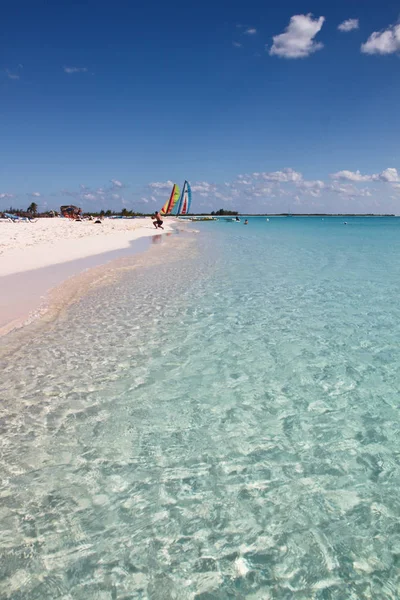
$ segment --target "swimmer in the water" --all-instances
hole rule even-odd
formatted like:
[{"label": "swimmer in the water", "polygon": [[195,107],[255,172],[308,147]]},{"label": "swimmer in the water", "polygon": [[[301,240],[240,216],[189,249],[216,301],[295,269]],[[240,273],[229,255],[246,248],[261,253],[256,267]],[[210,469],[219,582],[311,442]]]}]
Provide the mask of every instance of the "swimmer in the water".
[{"label": "swimmer in the water", "polygon": [[246,226],[248,224],[248,220],[246,219],[244,223]]}]

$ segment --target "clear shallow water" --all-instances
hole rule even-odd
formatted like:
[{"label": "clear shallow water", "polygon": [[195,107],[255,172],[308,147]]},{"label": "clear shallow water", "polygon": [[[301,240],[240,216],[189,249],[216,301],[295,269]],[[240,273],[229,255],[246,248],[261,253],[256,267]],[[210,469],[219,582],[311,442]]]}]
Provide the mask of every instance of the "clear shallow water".
[{"label": "clear shallow water", "polygon": [[1,389],[1,569],[0,597],[18,599],[226,599],[394,599],[400,596],[400,472],[399,468],[400,308],[400,219],[346,219],[291,219],[251,220],[249,225],[224,223],[197,224],[196,253],[190,247],[187,259],[127,272],[117,284],[93,292],[70,309],[69,315],[17,352],[3,370]]}]

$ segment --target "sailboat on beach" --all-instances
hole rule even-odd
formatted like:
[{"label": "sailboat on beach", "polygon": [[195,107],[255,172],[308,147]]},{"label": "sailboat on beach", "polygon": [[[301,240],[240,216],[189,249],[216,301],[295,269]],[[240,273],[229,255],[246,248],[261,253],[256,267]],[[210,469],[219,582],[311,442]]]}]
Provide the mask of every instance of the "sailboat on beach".
[{"label": "sailboat on beach", "polygon": [[189,182],[185,180],[181,193],[178,185],[174,183],[172,190],[169,200],[165,203],[161,210],[161,215],[171,215],[175,216],[186,215],[189,213],[191,204],[191,188]]},{"label": "sailboat on beach", "polygon": [[172,214],[172,212],[174,208],[177,203],[180,196],[180,190],[178,185],[174,183],[172,190],[169,200],[167,200],[161,210],[161,214],[163,215],[167,215]]},{"label": "sailboat on beach", "polygon": [[191,188],[189,182],[185,180],[182,190],[180,201],[178,209],[177,215],[186,215],[190,212],[191,200]]}]

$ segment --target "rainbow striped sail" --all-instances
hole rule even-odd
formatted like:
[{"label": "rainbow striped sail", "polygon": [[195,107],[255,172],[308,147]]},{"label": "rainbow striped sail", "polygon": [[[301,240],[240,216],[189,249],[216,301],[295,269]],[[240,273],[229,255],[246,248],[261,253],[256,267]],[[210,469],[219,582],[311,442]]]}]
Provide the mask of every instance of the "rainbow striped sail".
[{"label": "rainbow striped sail", "polygon": [[191,188],[189,182],[185,180],[181,196],[177,213],[179,215],[185,215],[189,213],[191,204]]},{"label": "rainbow striped sail", "polygon": [[174,183],[172,190],[171,195],[169,199],[164,205],[161,210],[161,214],[166,215],[171,214],[171,213],[179,198],[180,192],[179,186],[175,184]]}]

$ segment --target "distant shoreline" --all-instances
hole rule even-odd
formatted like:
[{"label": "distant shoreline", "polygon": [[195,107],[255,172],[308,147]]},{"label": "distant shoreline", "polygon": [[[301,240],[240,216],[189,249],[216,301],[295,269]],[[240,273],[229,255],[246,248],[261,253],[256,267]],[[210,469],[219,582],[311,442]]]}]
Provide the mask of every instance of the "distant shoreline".
[{"label": "distant shoreline", "polygon": [[233,214],[215,215],[209,214],[192,214],[188,215],[188,218],[192,217],[211,216],[218,218],[231,217],[239,216],[240,217],[287,217],[291,218],[298,217],[373,217],[388,218],[386,217],[398,218],[400,215],[392,214],[385,214],[363,213],[359,214],[355,213],[294,213],[259,213],[255,214],[247,213],[235,213]]}]

